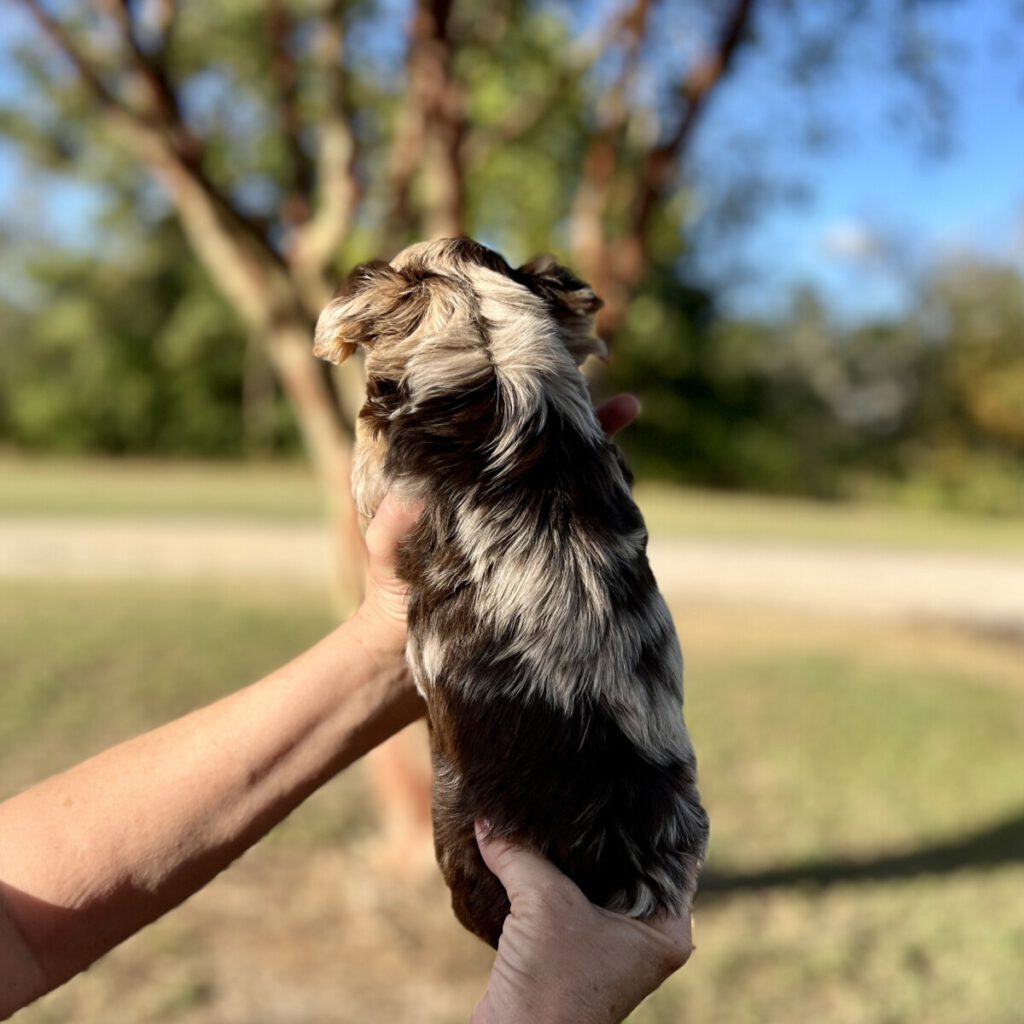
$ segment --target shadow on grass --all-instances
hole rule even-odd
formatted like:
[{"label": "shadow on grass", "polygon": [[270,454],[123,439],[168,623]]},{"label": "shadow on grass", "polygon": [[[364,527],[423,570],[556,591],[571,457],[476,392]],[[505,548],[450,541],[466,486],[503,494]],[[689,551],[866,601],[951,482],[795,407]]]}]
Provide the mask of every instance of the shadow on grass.
[{"label": "shadow on grass", "polygon": [[705,872],[700,883],[700,901],[706,902],[744,891],[807,886],[825,888],[833,885],[872,882],[902,881],[922,876],[953,873],[962,870],[986,870],[1018,862],[1024,864],[1024,811],[961,838],[904,852],[859,859],[817,859],[760,871],[731,873],[712,869]]}]

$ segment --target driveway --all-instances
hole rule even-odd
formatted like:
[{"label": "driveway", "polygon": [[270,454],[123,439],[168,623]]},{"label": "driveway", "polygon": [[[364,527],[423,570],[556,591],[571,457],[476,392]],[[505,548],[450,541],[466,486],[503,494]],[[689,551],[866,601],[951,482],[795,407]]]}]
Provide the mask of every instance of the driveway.
[{"label": "driveway", "polygon": [[[657,536],[650,543],[651,562],[664,592],[677,600],[774,607],[827,615],[949,621],[988,628],[1024,631],[1024,557],[841,547]],[[331,552],[324,531],[315,524],[234,522],[214,520],[54,519],[0,518],[0,579],[62,578],[274,581],[326,586]]]}]

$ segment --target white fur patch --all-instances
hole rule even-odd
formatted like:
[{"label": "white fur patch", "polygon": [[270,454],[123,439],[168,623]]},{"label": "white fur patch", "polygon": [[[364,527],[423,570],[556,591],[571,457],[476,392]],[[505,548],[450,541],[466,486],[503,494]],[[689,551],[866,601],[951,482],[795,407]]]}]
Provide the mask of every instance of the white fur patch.
[{"label": "white fur patch", "polygon": [[[516,638],[510,652],[522,658],[529,670],[517,685],[526,685],[556,707],[569,711],[582,699],[601,700],[611,709],[627,735],[654,760],[663,763],[690,751],[681,711],[682,658],[669,612],[657,589],[649,591],[644,607],[634,608],[623,619],[613,614],[608,589],[615,584],[616,565],[645,558],[643,531],[622,537],[612,549],[594,545],[577,529],[564,536],[535,526],[526,510],[515,508],[490,513],[467,498],[458,509],[457,538],[468,559],[470,579],[477,585],[475,608],[482,620],[495,628],[512,632]],[[652,642],[663,650],[665,675],[677,683],[670,689],[634,677],[641,648]]]},{"label": "white fur patch", "polygon": [[474,265],[468,269],[468,276],[478,297],[480,314],[486,326],[490,355],[498,378],[503,400],[504,430],[493,450],[493,458],[499,462],[509,457],[524,426],[531,417],[543,414],[544,403],[550,402],[583,437],[599,443],[602,437],[589,400],[585,381],[561,337],[556,323],[543,301],[522,285],[486,268]]}]

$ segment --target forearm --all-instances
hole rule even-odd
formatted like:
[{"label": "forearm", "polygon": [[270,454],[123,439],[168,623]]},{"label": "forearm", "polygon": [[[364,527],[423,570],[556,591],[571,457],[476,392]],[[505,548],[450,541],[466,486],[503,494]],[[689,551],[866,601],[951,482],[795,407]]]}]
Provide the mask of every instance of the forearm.
[{"label": "forearm", "polygon": [[351,620],[313,648],[259,682],[194,713],[112,749],[0,805],[0,884],[8,918],[15,924],[52,987],[81,970],[113,946],[196,891],[269,830],[321,784],[421,713],[399,661],[368,648],[359,623]]}]

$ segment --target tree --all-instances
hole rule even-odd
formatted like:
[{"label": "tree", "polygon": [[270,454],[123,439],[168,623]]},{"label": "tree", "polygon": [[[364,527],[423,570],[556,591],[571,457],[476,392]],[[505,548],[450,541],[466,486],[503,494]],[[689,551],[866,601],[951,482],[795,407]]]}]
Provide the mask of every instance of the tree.
[{"label": "tree", "polygon": [[139,232],[120,224],[116,254],[46,248],[45,253],[20,253],[23,271],[34,294],[32,304],[45,314],[35,316],[10,304],[0,352],[0,432],[22,447],[94,452],[221,456],[294,447],[293,431],[281,428],[281,409],[272,388],[259,389],[267,379],[228,308],[191,257],[176,222],[166,221]]},{"label": "tree", "polygon": [[[353,519],[347,492],[353,420],[359,393],[358,365],[332,372],[310,357],[310,331],[344,266],[358,257],[391,253],[413,237],[474,233],[500,241],[549,242],[549,231],[526,240],[514,214],[493,199],[503,191],[537,209],[531,224],[567,219],[566,237],[575,262],[606,299],[604,327],[615,330],[650,260],[651,219],[674,185],[676,170],[704,107],[745,39],[755,2],[733,0],[701,18],[701,47],[666,86],[660,129],[636,132],[646,113],[632,92],[656,19],[652,0],[627,0],[574,44],[570,25],[544,3],[414,0],[402,41],[385,13],[366,0],[241,0],[213,5],[157,0],[99,0],[88,6],[15,0],[47,41],[29,38],[17,49],[21,69],[38,92],[29,108],[4,110],[5,130],[52,164],[87,172],[100,180],[124,174],[125,156],[161,187],[193,252],[253,339],[263,346],[294,411],[307,450],[328,495],[338,538],[352,537]],[[526,170],[540,197],[526,198],[509,178]],[[142,183],[137,195],[153,202]]]},{"label": "tree", "polygon": [[1020,514],[1024,508],[1024,276],[1018,266],[978,255],[961,254],[936,266],[923,285],[911,318],[924,355],[906,448],[906,460],[913,471],[944,503],[989,513]]},{"label": "tree", "polygon": [[[13,0],[39,30],[16,50],[23,76],[33,86],[28,102],[1,112],[2,126],[42,163],[119,184],[145,213],[156,181],[198,261],[241,320],[250,342],[263,346],[292,408],[331,509],[341,578],[352,598],[355,522],[348,494],[352,429],[362,383],[355,360],[335,373],[310,356],[312,327],[343,268],[360,258],[390,254],[415,237],[471,233],[508,250],[547,248],[561,222],[573,261],[604,295],[604,330],[620,327],[629,299],[651,258],[654,215],[674,186],[676,170],[700,115],[745,38],[754,0],[695,5],[700,45],[681,66],[670,66],[652,111],[636,97],[636,80],[654,32],[653,0],[624,0],[596,26],[558,16],[556,5],[512,0],[412,0],[404,36],[372,0],[237,0],[208,4],[153,0],[97,0],[87,7],[39,0]],[[400,779],[399,796],[383,799],[393,823],[416,818],[421,787],[393,765],[376,780]]]},{"label": "tree", "polygon": [[1024,452],[1024,281],[1018,268],[976,258],[961,258],[941,267],[923,296],[920,316],[933,343],[938,342],[944,354],[942,389],[956,406],[960,429],[966,440],[972,439],[1019,456]]},{"label": "tree", "polygon": [[[347,496],[353,421],[360,399],[359,365],[352,360],[336,373],[311,359],[312,324],[344,269],[361,258],[390,255],[411,239],[467,232],[523,258],[549,245],[560,249],[606,301],[599,329],[637,342],[645,331],[629,321],[631,300],[641,288],[662,314],[647,323],[679,336],[646,339],[647,380],[664,372],[657,345],[668,352],[682,375],[665,406],[670,415],[707,380],[728,381],[738,402],[753,411],[763,397],[764,379],[721,372],[706,325],[680,321],[672,305],[704,317],[705,299],[682,284],[684,166],[714,96],[753,43],[805,86],[836,64],[836,55],[876,8],[906,27],[928,0],[839,0],[827,5],[784,0],[611,0],[606,6],[538,0],[409,0],[405,25],[397,26],[393,6],[369,0],[219,0],[218,4],[167,0],[6,0],[28,15],[38,31],[16,48],[27,95],[0,115],[0,125],[41,163],[128,189],[144,218],[153,207],[155,181],[192,251],[243,324],[249,345],[262,345],[289,401],[331,509],[341,578],[353,582],[354,518]],[[897,47],[897,58],[930,96],[943,95],[919,46]],[[752,465],[786,454],[750,429],[733,449]],[[730,437],[712,395],[704,395],[695,419],[712,448],[716,437]],[[750,105],[769,137],[780,129],[753,98]]]}]

